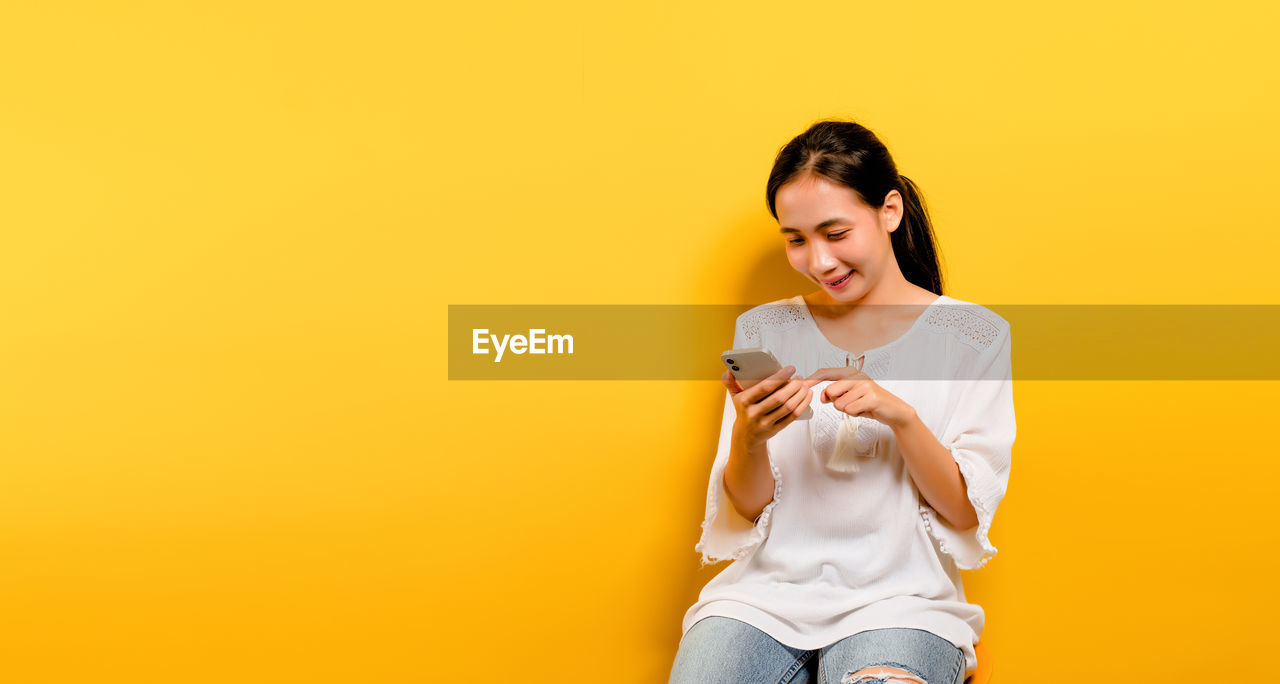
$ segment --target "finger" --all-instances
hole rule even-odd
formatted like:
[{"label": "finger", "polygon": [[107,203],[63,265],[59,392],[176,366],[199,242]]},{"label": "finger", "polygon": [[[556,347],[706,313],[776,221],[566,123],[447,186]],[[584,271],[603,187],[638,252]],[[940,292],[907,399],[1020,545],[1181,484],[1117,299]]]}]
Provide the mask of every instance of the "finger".
[{"label": "finger", "polygon": [[805,389],[802,382],[798,380],[789,383],[775,392],[756,406],[760,409],[757,414],[759,422],[763,424],[776,424],[786,414],[790,412],[796,401],[800,400]]},{"label": "finger", "polygon": [[793,406],[791,400],[781,405],[775,410],[766,416],[766,420],[769,420],[774,428],[785,426],[792,420],[792,410]]},{"label": "finger", "polygon": [[843,369],[822,368],[807,376],[806,381],[810,386],[826,380],[833,380],[845,377]]},{"label": "finger", "polygon": [[770,431],[775,434],[793,422],[797,417],[794,413],[788,412],[780,418],[770,424]]},{"label": "finger", "polygon": [[807,385],[811,387],[823,381],[829,380],[864,379],[869,379],[869,376],[853,367],[844,367],[840,368],[832,368],[820,369],[806,378]]},{"label": "finger", "polygon": [[743,400],[750,403],[757,403],[788,381],[791,375],[796,369],[792,366],[786,366],[773,374],[744,391]]},{"label": "finger", "polygon": [[758,404],[762,415],[769,416],[774,419],[779,415],[779,411],[785,412],[787,402],[791,400],[804,389],[803,381],[793,380],[772,393]]},{"label": "finger", "polygon": [[797,407],[793,411],[798,418],[804,411],[808,409],[812,402],[813,394],[812,390],[809,389],[805,389],[803,399]]},{"label": "finger", "polygon": [[726,370],[721,379],[722,384],[732,393],[735,394],[742,392],[743,389],[737,382],[731,371]]},{"label": "finger", "polygon": [[812,390],[805,389],[803,392],[798,392],[784,407],[785,415],[773,424],[776,426],[783,427],[789,424],[800,416],[808,406],[812,396]]},{"label": "finger", "polygon": [[838,410],[854,417],[860,417],[869,411],[870,407],[866,401],[862,398],[856,399],[847,399],[841,402],[842,406],[838,407]]},{"label": "finger", "polygon": [[837,409],[856,417],[860,414],[866,412],[872,408],[873,403],[865,392],[849,391],[839,400]]},{"label": "finger", "polygon": [[853,382],[848,380],[839,380],[827,386],[822,393],[822,402],[833,402],[838,398],[846,394],[853,386]]},{"label": "finger", "polygon": [[[829,398],[834,398],[840,394],[849,393],[852,399],[864,395],[867,391],[869,379],[861,378],[850,378],[837,382],[833,383],[826,388],[826,392]],[[832,388],[838,388],[834,392]]]}]

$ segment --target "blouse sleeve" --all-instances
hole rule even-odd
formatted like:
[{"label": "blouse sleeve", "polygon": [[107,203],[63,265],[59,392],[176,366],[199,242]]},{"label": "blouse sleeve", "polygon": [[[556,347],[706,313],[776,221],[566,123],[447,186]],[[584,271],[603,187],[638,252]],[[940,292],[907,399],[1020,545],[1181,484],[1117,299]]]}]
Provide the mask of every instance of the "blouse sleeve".
[{"label": "blouse sleeve", "polygon": [[957,530],[938,515],[923,499],[919,509],[929,531],[939,543],[939,548],[953,558],[958,568],[971,570],[983,567],[997,552],[988,537],[996,509],[1006,493],[1011,465],[1011,453],[1016,431],[1011,368],[1011,336],[1008,323],[1001,319],[994,341],[960,378],[961,388],[957,404],[940,440],[950,451],[962,474],[968,497],[977,515],[978,525],[966,530]]},{"label": "blouse sleeve", "polygon": [[[701,562],[703,567],[724,560],[737,560],[745,557],[767,537],[771,514],[779,499],[782,483],[780,473],[770,452],[769,460],[775,484],[773,501],[767,504],[756,521],[751,521],[739,514],[728,498],[723,483],[724,473],[728,462],[736,411],[727,389],[717,451],[711,469],[705,513],[700,540],[694,549],[702,554]],[[758,333],[754,330],[744,331],[743,318],[739,317],[735,331],[733,349],[761,346]]]}]

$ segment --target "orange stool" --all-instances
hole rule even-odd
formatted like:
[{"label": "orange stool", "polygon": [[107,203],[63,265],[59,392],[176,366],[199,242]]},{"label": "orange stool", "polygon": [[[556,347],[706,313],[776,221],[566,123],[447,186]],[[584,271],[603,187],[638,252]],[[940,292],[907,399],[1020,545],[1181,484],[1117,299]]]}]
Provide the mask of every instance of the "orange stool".
[{"label": "orange stool", "polygon": [[980,640],[974,645],[977,662],[977,667],[974,673],[965,679],[964,684],[987,684],[990,680],[993,668],[989,652],[982,641]]}]

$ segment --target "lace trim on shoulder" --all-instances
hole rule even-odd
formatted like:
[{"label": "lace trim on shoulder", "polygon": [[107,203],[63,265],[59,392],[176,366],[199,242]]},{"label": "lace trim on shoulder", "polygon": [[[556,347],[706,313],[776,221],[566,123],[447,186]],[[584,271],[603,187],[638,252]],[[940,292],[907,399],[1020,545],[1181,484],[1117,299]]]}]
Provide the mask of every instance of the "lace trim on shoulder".
[{"label": "lace trim on shoulder", "polygon": [[761,337],[761,330],[765,329],[778,330],[789,328],[804,322],[804,314],[794,302],[789,300],[778,300],[766,304],[760,305],[742,314],[741,322],[746,339],[758,344]]},{"label": "lace trim on shoulder", "polygon": [[959,339],[979,351],[983,351],[997,340],[1000,330],[1000,317],[983,307],[972,304],[936,306],[928,315],[925,322],[935,329],[956,333]]}]

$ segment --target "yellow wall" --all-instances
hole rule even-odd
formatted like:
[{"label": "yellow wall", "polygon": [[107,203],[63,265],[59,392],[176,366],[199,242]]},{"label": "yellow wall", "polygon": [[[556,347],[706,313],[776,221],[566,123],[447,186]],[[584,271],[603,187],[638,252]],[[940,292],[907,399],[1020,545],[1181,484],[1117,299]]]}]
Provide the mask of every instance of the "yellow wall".
[{"label": "yellow wall", "polygon": [[[447,382],[444,344],[447,304],[760,303],[810,289],[788,266],[762,195],[775,149],[819,117],[849,116],[874,129],[928,195],[953,296],[978,303],[1275,303],[1277,112],[1276,11],[1269,3],[994,5],[829,2],[801,8],[770,3],[479,3],[135,3],[7,4],[0,15],[0,546],[0,680],[8,682],[394,682],[455,681],[665,681],[685,609],[715,570],[697,570],[696,541],[723,394],[716,382]],[[1000,553],[986,569],[965,575],[970,598],[987,608],[996,682],[1074,682],[1073,663],[1164,682],[1198,664],[1229,663],[1231,671],[1270,671],[1277,533],[1273,382],[1025,382],[1017,384],[1018,433],[1010,491],[992,532]]]}]

